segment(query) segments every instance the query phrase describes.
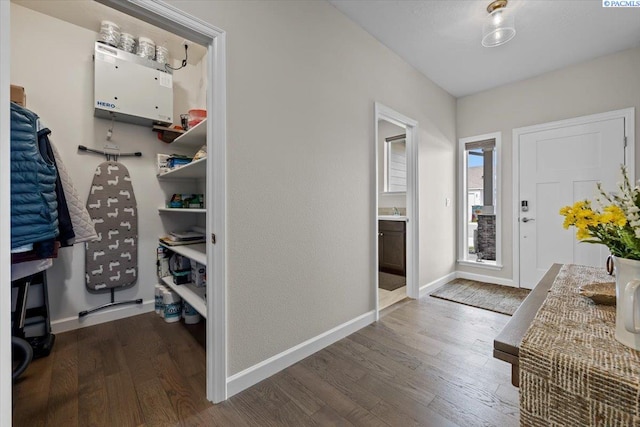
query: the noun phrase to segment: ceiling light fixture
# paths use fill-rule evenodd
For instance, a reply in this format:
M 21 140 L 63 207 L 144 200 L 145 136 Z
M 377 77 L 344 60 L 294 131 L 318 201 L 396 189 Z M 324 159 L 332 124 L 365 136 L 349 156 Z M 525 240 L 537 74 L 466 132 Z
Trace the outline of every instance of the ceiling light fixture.
M 508 0 L 496 0 L 487 5 L 487 11 L 489 15 L 483 26 L 482 46 L 487 47 L 495 47 L 506 43 L 512 39 L 516 33 L 514 15 L 506 11 Z

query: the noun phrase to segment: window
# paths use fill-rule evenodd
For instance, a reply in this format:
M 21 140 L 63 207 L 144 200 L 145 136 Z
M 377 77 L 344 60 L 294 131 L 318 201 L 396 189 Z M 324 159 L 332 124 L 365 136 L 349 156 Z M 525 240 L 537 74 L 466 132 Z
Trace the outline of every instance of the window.
M 407 166 L 406 145 L 406 134 L 399 135 L 385 138 L 385 158 L 384 193 L 406 193 Z
M 461 139 L 459 149 L 460 214 L 459 227 L 459 262 L 486 267 L 501 267 L 500 225 L 501 221 L 499 208 L 499 169 L 498 156 L 500 145 L 501 133 Z

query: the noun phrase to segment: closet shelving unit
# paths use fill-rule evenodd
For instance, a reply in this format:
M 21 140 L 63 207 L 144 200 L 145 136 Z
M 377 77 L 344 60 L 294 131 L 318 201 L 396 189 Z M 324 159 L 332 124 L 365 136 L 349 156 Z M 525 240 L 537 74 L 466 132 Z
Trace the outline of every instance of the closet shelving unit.
M 207 314 L 205 297 L 206 287 L 197 287 L 190 283 L 179 285 L 175 285 L 173 282 L 172 277 L 169 276 L 162 278 L 162 282 L 180 296 L 184 300 L 188 303 L 206 319 L 206 312 Z
M 195 148 L 196 150 L 206 142 L 206 123 L 207 119 L 205 117 L 202 121 L 191 128 L 174 140 L 172 144 L 178 144 L 182 146 Z
M 201 159 L 197 160 L 159 175 L 158 176 L 158 180 L 177 179 L 191 179 L 204 178 L 206 175 L 206 157 Z M 174 144 L 180 140 L 178 137 L 174 143 Z M 186 134 L 182 136 L 189 135 Z
M 197 287 L 191 283 L 175 285 L 171 276 L 161 278 L 163 283 L 177 293 L 181 298 L 187 302 L 205 318 L 207 317 L 207 310 L 205 297 L 206 287 Z M 204 180 L 206 176 L 206 166 L 207 158 L 203 158 L 183 166 L 158 175 L 158 180 L 162 181 L 185 180 Z M 196 150 L 206 143 L 206 119 L 201 122 L 174 140 L 172 144 L 185 148 Z M 172 246 L 159 242 L 160 245 L 178 254 L 193 260 L 203 265 L 207 266 L 206 243 Z M 170 213 L 178 215 L 192 214 L 205 215 L 207 209 L 176 208 L 158 207 L 159 214 Z
M 161 207 L 157 209 L 160 213 L 165 212 L 170 212 L 189 213 L 206 213 L 206 209 L 196 208 L 171 208 Z
M 204 243 L 200 243 L 187 245 L 171 246 L 160 242 L 160 246 L 161 245 L 181 255 L 194 260 L 201 264 L 206 265 L 206 248 Z

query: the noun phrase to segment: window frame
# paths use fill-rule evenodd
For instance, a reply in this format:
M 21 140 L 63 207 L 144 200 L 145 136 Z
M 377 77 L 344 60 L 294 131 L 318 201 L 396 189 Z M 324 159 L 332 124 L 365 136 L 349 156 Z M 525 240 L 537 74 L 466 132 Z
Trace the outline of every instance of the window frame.
M 486 134 L 462 138 L 459 139 L 458 150 L 458 225 L 457 229 L 458 233 L 458 256 L 457 263 L 461 265 L 497 270 L 501 270 L 503 266 L 502 261 L 502 219 L 503 215 L 502 208 L 502 165 L 501 161 L 502 155 L 502 139 L 501 132 L 495 132 Z M 466 153 L 466 143 L 495 139 L 494 157 L 495 195 L 494 203 L 496 218 L 496 261 L 491 261 L 487 260 L 479 261 L 470 258 L 468 252 L 468 226 L 467 215 L 469 207 L 467 193 L 468 193 L 467 178 L 468 163 Z

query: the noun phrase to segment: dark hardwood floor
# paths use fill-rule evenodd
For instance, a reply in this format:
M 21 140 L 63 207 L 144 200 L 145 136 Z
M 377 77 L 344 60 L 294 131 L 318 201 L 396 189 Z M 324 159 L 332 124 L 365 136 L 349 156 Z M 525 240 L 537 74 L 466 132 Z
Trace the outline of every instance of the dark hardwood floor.
M 349 426 L 517 426 L 519 422 L 518 390 L 510 384 L 510 365 L 492 358 L 492 341 L 510 317 L 430 297 L 417 301 L 403 301 L 387 309 L 379 321 L 346 338 L 218 405 L 212 405 L 205 399 L 205 358 L 202 326 L 187 328 L 181 324 L 168 324 L 152 313 L 57 335 L 54 351 L 49 357 L 34 361 L 13 389 L 13 420 L 15 426 L 214 426 L 281 426 L 334 425 Z

